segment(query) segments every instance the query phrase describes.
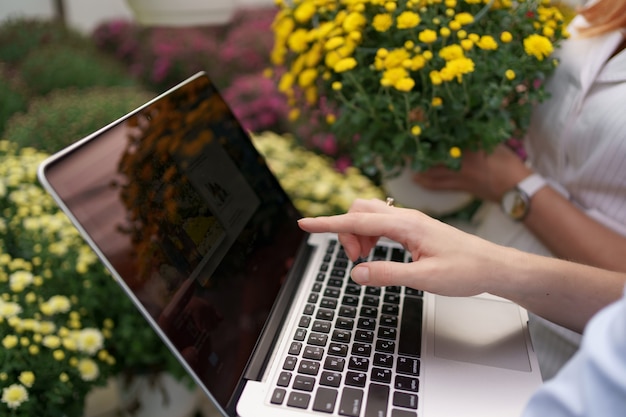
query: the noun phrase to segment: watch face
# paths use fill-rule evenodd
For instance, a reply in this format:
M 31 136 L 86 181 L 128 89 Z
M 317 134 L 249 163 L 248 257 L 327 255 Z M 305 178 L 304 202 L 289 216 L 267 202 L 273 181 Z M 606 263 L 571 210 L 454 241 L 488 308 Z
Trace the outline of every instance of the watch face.
M 528 199 L 524 193 L 516 189 L 511 190 L 504 194 L 502 201 L 502 208 L 505 213 L 509 215 L 512 219 L 519 220 L 523 218 L 526 214 L 528 210 Z

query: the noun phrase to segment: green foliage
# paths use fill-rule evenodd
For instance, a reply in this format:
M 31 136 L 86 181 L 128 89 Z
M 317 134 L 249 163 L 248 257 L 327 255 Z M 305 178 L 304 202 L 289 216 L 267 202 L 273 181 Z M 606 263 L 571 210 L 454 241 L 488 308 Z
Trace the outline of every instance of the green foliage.
M 113 61 L 91 48 L 81 49 L 62 44 L 51 44 L 36 49 L 25 58 L 19 67 L 22 78 L 24 82 L 34 94 L 43 95 L 57 89 L 76 87 L 77 88 L 85 88 L 97 86 L 130 86 L 136 83 L 117 62 Z
M 3 97 L 0 101 L 0 136 L 3 132 L 7 122 L 13 114 L 26 110 L 27 106 L 27 100 L 24 94 L 18 91 L 8 80 L 1 76 L 0 77 L 0 97 Z
M 7 124 L 4 137 L 8 139 L 22 147 L 30 146 L 49 153 L 55 152 L 117 119 L 126 113 L 149 100 L 153 95 L 134 87 L 98 87 L 85 90 L 57 90 L 47 96 L 34 99 L 26 113 L 14 116 Z
M 10 65 L 14 65 L 20 62 L 32 51 L 44 45 L 61 43 L 79 48 L 93 48 L 89 39 L 78 32 L 70 29 L 58 22 L 19 18 L 21 19 L 11 19 L 0 25 L 0 61 Z

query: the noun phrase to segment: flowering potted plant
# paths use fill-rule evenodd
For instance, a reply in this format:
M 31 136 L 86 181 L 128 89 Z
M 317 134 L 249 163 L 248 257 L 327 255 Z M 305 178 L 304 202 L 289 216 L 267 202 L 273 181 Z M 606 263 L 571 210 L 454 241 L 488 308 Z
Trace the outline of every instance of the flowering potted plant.
M 566 35 L 562 13 L 547 0 L 396 0 L 329 1 L 305 0 L 291 2 L 278 0 L 279 10 L 274 21 L 275 42 L 271 58 L 279 73 L 278 87 L 289 99 L 294 114 L 317 105 L 321 97 L 333 105 L 324 117 L 340 143 L 348 149 L 355 164 L 371 175 L 391 171 L 399 175 L 399 168 L 407 166 L 417 172 L 439 164 L 458 169 L 463 150 L 489 150 L 513 137 L 521 137 L 529 122 L 532 104 L 546 99 L 542 81 L 558 63 L 548 57 Z
M 165 410 L 171 415 L 187 415 L 195 405 L 195 391 L 190 388 L 181 391 L 176 385 L 175 397 L 162 397 L 146 405 L 130 395 L 139 394 L 133 387 L 137 376 L 149 375 L 147 391 L 160 391 L 180 380 L 180 387 L 189 387 L 183 369 L 109 274 L 75 228 L 37 181 L 36 170 L 47 154 L 30 148 L 19 149 L 14 142 L 0 140 L 0 304 L 0 416 L 23 416 L 80 417 L 85 415 L 85 400 L 94 388 L 114 380 L 124 394 L 119 403 L 107 404 L 125 415 L 156 415 L 154 409 Z M 117 395 L 109 400 L 118 401 Z M 154 411 L 146 414 L 145 409 Z
M 0 349 L 0 416 L 26 416 L 41 415 L 65 417 L 82 416 L 85 397 L 94 386 L 104 385 L 116 362 L 114 357 L 106 350 L 105 339 L 111 336 L 113 322 L 104 316 L 97 317 L 90 313 L 88 292 L 92 290 L 90 276 L 103 273 L 97 259 L 85 245 L 67 219 L 56 210 L 52 210 L 52 201 L 36 182 L 36 169 L 46 155 L 27 147 L 18 154 L 9 142 L 0 141 L 0 208 L 2 215 L 0 222 Z

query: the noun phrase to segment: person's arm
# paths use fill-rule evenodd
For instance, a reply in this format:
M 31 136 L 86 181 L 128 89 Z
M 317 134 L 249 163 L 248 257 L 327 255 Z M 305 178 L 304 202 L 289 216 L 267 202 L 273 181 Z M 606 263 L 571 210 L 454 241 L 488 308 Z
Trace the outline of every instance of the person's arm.
M 531 398 L 522 416 L 527 417 L 562 417 L 585 416 L 620 417 L 624 415 L 626 407 L 626 296 L 621 301 L 606 308 L 594 316 L 585 330 L 581 346 L 577 353 L 562 369 L 557 375 L 541 387 Z
M 544 186 L 531 199 L 530 210 L 523 221 L 529 230 L 557 257 L 610 270 L 626 272 L 626 238 L 588 216 L 578 207 L 549 186 Z M 482 152 L 466 153 L 459 172 L 440 167 L 415 176 L 416 182 L 430 189 L 467 191 L 484 200 L 499 203 L 504 193 L 533 172 L 509 149 L 502 144 L 490 156 Z
M 398 242 L 410 252 L 413 262 L 407 264 L 381 261 L 359 263 L 351 272 L 352 279 L 360 284 L 378 286 L 401 285 L 449 296 L 471 296 L 486 292 L 509 299 L 537 314 L 576 331 L 581 331 L 591 316 L 604 306 L 619 298 L 626 279 L 624 274 L 531 254 L 494 244 L 431 218 L 415 210 L 390 207 L 380 200 L 357 200 L 348 213 L 335 216 L 300 219 L 299 226 L 307 232 L 335 232 L 352 261 L 370 252 L 379 238 L 383 236 Z

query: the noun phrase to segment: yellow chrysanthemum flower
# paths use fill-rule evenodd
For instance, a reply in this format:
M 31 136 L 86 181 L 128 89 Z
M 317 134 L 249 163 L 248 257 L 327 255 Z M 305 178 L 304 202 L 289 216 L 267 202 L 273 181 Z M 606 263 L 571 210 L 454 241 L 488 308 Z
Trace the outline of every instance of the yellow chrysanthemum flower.
M 452 147 L 451 149 L 450 147 L 449 153 L 451 157 L 457 159 L 461 157 L 462 155 L 461 149 L 457 147 Z
M 551 41 L 546 37 L 541 35 L 533 34 L 524 39 L 523 43 L 525 52 L 529 55 L 534 56 L 537 60 L 542 61 L 553 52 L 553 46 Z

